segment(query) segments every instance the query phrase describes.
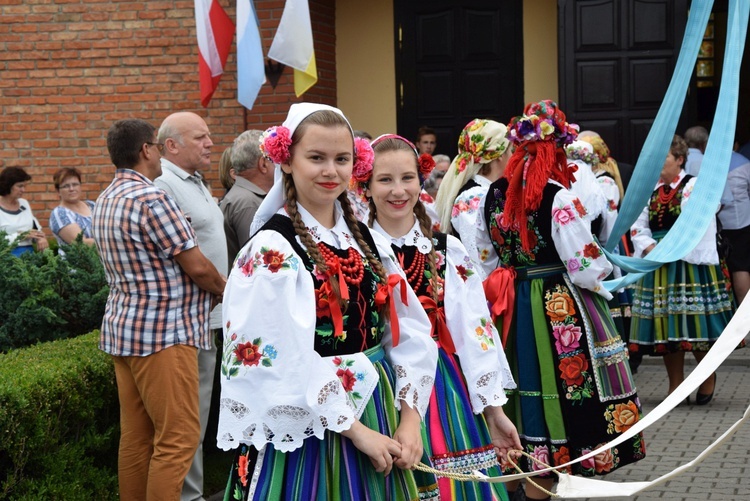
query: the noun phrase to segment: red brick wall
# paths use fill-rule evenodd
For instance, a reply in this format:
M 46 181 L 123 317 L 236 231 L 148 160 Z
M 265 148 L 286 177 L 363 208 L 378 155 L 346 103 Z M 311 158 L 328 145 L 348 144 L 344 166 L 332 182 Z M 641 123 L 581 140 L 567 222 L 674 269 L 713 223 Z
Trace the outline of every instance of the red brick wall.
M 236 101 L 236 53 L 233 45 L 222 80 L 208 107 L 201 108 L 198 81 L 198 55 L 193 2 L 188 0 L 167 1 L 71 0 L 3 0 L 0 10 L 0 166 L 23 166 L 33 177 L 26 194 L 36 215 L 46 228 L 48 215 L 59 199 L 51 180 L 53 173 L 61 167 L 74 166 L 82 171 L 86 198 L 93 199 L 109 184 L 114 170 L 106 150 L 106 132 L 114 121 L 124 118 L 142 118 L 158 126 L 167 115 L 176 111 L 193 111 L 204 117 L 212 133 L 214 166 L 218 164 L 222 152 L 245 128 L 262 128 L 282 122 L 290 103 L 305 100 L 336 105 L 335 34 L 335 0 L 310 0 L 310 6 L 319 79 L 318 84 L 299 99 L 293 95 L 293 70 L 286 68 L 275 89 L 269 84 L 264 85 L 252 111 L 246 109 Z M 255 0 L 266 55 L 283 12 L 284 0 Z M 206 174 L 217 196 L 223 192 L 215 167 Z M 218 0 L 231 18 L 235 20 L 235 0 Z

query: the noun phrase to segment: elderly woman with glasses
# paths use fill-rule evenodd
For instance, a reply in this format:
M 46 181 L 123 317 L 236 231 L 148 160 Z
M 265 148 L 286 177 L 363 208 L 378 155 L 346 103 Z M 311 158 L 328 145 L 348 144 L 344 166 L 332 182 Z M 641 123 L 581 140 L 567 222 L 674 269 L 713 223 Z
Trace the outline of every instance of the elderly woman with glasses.
M 81 172 L 75 168 L 62 168 L 55 173 L 53 177 L 54 185 L 60 196 L 60 205 L 53 210 L 50 216 L 50 225 L 58 244 L 72 244 L 79 234 L 83 233 L 83 242 L 89 245 L 94 245 L 91 230 L 92 213 L 94 206 L 94 202 L 90 200 L 81 200 Z

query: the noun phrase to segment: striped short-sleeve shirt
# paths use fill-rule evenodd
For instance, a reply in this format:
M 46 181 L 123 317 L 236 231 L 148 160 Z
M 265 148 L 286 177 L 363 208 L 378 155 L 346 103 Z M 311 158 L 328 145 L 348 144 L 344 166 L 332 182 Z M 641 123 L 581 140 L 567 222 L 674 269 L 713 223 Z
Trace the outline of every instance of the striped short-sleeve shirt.
M 195 284 L 173 258 L 178 254 L 197 245 L 194 231 L 176 204 L 167 194 L 138 172 L 127 169 L 118 169 L 112 182 L 97 199 L 92 217 L 93 235 L 103 264 L 110 289 L 101 330 L 100 349 L 114 356 L 147 356 L 171 346 L 181 344 L 209 350 L 208 312 L 210 304 L 210 295 Z

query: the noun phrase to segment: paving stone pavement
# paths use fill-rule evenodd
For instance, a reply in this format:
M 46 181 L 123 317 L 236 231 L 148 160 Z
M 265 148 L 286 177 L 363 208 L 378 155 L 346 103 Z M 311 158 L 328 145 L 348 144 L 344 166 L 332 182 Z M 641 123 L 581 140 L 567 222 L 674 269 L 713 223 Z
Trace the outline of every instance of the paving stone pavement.
M 717 387 L 712 401 L 707 406 L 696 406 L 692 397 L 693 404 L 689 406 L 682 404 L 644 431 L 647 457 L 637 463 L 622 468 L 603 478 L 610 481 L 646 481 L 653 480 L 692 460 L 742 417 L 750 402 L 750 347 L 734 351 L 717 371 Z M 616 498 L 640 501 L 668 499 L 673 500 L 750 500 L 750 426 L 746 423 L 731 437 L 703 462 L 672 480 L 630 498 Z M 666 395 L 668 389 L 666 371 L 660 358 L 646 356 L 635 377 L 639 396 L 645 413 L 656 407 Z M 690 354 L 686 354 L 685 376 L 696 366 Z

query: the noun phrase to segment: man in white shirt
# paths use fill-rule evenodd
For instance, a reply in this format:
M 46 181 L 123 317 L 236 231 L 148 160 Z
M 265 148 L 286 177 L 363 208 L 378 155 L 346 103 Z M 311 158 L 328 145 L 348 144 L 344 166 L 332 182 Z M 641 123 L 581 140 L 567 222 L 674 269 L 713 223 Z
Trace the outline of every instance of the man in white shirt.
M 226 238 L 223 223 L 223 214 L 203 180 L 200 170 L 210 169 L 212 143 L 208 126 L 199 115 L 189 112 L 179 112 L 170 115 L 162 122 L 158 135 L 158 142 L 163 144 L 164 151 L 161 159 L 162 175 L 153 182 L 172 196 L 195 231 L 199 247 L 222 275 L 226 276 L 228 271 Z M 212 341 L 211 350 L 199 350 L 198 355 L 201 434 L 199 446 L 183 486 L 181 500 L 186 501 L 203 500 L 203 442 L 209 415 L 216 362 L 216 345 Z M 210 314 L 209 326 L 212 331 L 222 329 L 221 314 L 221 305 L 217 305 Z

